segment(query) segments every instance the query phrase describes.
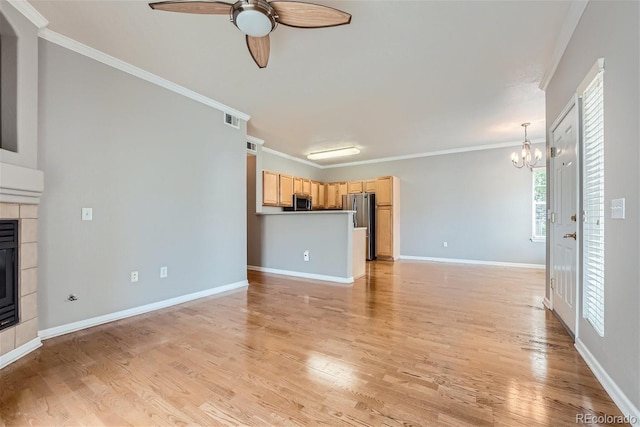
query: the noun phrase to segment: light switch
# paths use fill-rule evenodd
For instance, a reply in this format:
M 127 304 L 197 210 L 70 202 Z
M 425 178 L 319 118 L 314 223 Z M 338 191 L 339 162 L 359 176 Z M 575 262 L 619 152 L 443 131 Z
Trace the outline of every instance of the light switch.
M 625 198 L 621 198 L 619 199 L 612 199 L 611 202 L 611 218 L 614 219 L 625 219 Z
M 92 208 L 82 208 L 82 220 L 85 221 L 92 221 Z

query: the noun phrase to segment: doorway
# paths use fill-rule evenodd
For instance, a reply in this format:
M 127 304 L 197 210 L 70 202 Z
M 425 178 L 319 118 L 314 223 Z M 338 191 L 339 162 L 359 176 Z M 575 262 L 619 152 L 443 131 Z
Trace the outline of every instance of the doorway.
M 550 282 L 553 310 L 573 337 L 576 333 L 578 307 L 579 237 L 578 233 L 579 179 L 578 155 L 579 139 L 578 103 L 573 100 L 556 119 L 550 129 L 551 150 L 550 171 L 552 178 L 552 192 L 550 211 Z

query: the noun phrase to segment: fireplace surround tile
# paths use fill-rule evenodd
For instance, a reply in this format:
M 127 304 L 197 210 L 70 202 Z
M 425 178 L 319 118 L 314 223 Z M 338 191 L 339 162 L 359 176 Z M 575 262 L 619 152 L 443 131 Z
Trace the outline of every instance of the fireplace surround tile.
M 35 318 L 30 320 L 19 323 L 15 328 L 15 347 L 17 348 L 38 337 L 38 320 L 39 319 Z
M 38 205 L 28 205 L 22 204 L 24 205 L 20 205 L 19 213 L 21 218 L 37 219 L 38 217 Z
M 30 243 L 37 242 L 37 219 L 20 219 L 20 239 L 21 243 Z
M 20 319 L 24 322 L 36 318 L 38 314 L 37 309 L 37 294 L 35 292 L 25 296 L 20 297 Z
M 19 219 L 19 204 L 4 203 L 0 203 L 0 219 Z
M 24 269 L 20 270 L 19 286 L 20 290 L 20 295 L 23 296 L 33 293 L 37 291 L 37 268 L 32 268 L 28 269 Z
M 38 258 L 37 247 L 37 243 L 24 243 L 20 245 L 20 269 L 27 269 L 37 267 Z
M 15 328 L 8 328 L 0 332 L 0 355 L 5 354 L 15 349 Z

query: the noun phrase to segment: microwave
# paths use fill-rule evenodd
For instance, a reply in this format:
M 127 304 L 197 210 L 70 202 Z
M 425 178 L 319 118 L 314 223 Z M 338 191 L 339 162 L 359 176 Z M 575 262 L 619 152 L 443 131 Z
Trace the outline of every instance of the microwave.
M 293 194 L 292 199 L 292 207 L 284 207 L 283 210 L 288 211 L 312 211 L 312 199 L 310 196 L 299 194 Z

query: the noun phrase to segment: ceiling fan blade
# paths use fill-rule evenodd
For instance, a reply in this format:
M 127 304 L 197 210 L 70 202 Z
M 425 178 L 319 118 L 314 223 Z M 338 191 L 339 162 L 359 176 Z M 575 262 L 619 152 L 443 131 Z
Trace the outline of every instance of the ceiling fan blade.
M 270 39 L 269 35 L 262 37 L 256 37 L 246 36 L 246 43 L 252 57 L 260 69 L 261 68 L 265 68 L 268 62 L 270 50 Z
M 155 10 L 161 10 L 165 11 L 186 13 L 201 14 L 228 15 L 230 14 L 232 4 L 218 1 L 164 1 L 160 2 L 149 3 L 150 7 Z
M 305 28 L 318 28 L 335 26 L 349 24 L 351 20 L 351 15 L 340 10 L 325 6 L 315 4 L 292 1 L 273 1 L 268 4 L 274 8 L 278 15 L 278 23 L 292 27 Z

